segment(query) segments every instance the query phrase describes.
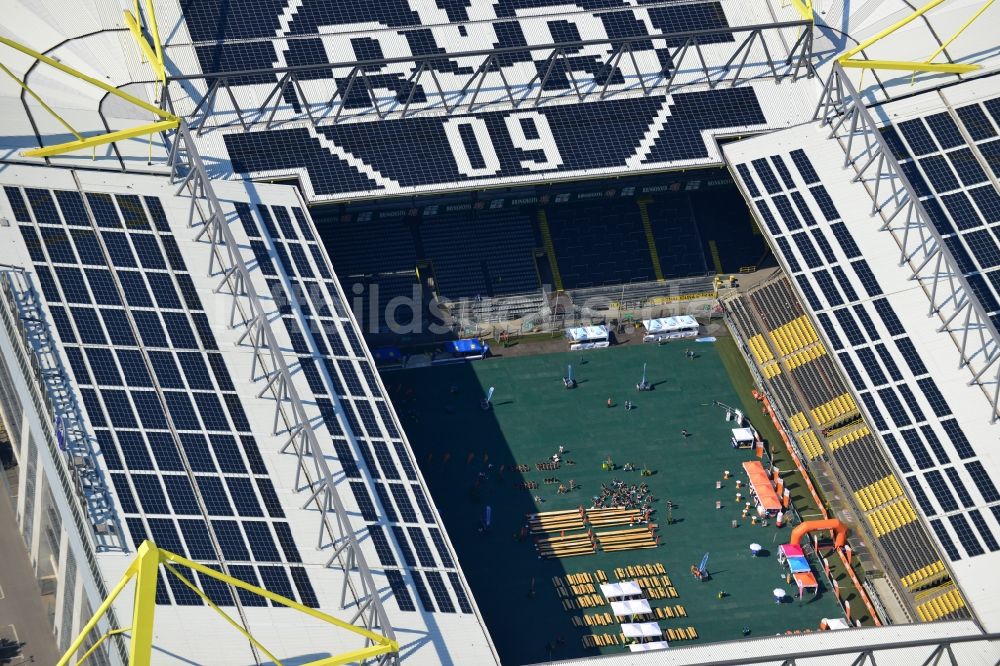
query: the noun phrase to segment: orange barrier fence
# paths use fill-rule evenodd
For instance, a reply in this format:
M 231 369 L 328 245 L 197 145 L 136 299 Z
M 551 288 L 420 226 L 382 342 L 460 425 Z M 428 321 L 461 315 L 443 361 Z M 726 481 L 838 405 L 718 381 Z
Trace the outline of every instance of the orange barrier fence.
M 796 466 L 824 519 L 829 519 L 829 514 L 815 489 L 810 477 L 804 468 L 777 417 L 767 397 L 754 390 L 754 397 L 761 401 L 765 411 L 771 419 L 779 435 L 784 442 L 789 454 Z M 835 548 L 837 553 L 867 609 L 870 616 L 876 626 L 883 626 L 869 598 L 841 549 Z

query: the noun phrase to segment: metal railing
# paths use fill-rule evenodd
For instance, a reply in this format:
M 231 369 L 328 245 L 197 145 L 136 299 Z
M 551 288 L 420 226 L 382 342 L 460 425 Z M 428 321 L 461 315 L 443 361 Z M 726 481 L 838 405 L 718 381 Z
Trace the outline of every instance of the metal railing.
M 86 455 L 91 472 L 99 474 L 94 452 L 78 411 L 74 414 L 73 444 L 60 451 L 54 425 L 57 412 L 56 404 L 60 404 L 59 413 L 63 413 L 68 404 L 65 400 L 55 403 L 49 398 L 44 372 L 37 357 L 37 348 L 31 342 L 26 324 L 36 328 L 45 325 L 37 310 L 37 295 L 24 272 L 18 269 L 0 271 L 0 315 L 15 353 L 18 365 L 29 389 L 29 397 L 41 424 L 42 431 L 40 439 L 44 441 L 54 462 L 59 486 L 66 498 L 73 524 L 82 541 L 82 553 L 91 577 L 101 598 L 107 597 L 108 591 L 95 556 L 95 550 L 119 550 L 124 553 L 127 548 L 118 516 L 113 513 L 113 503 L 108 495 L 106 486 L 101 494 L 95 493 L 93 507 L 86 496 L 81 494 L 79 476 L 67 471 L 73 469 L 72 455 Z M 127 661 L 125 646 L 121 636 L 115 635 L 112 642 L 123 664 Z M 21 304 L 30 301 L 36 314 L 27 319 L 23 316 Z M 118 629 L 120 625 L 113 609 L 109 609 L 107 617 L 111 629 Z M 45 349 L 48 354 L 54 354 L 55 347 L 50 337 L 46 337 Z M 97 525 L 110 523 L 114 526 L 114 530 L 98 530 Z M 55 359 L 56 366 L 46 365 L 48 369 L 56 368 L 63 372 Z
M 1000 419 L 1000 338 L 995 327 L 940 234 L 881 133 L 879 127 L 844 70 L 838 63 L 833 63 L 814 117 L 830 129 L 829 138 L 836 139 L 845 152 L 844 166 L 856 170 L 852 181 L 862 183 L 872 198 L 871 216 L 879 215 L 882 220 L 881 230 L 890 232 L 900 248 L 898 266 L 909 266 L 912 279 L 922 286 L 930 302 L 928 315 L 938 315 L 942 322 L 939 332 L 948 332 L 958 349 L 960 357 L 959 368 L 967 368 L 972 375 L 969 384 L 980 386 L 991 406 L 991 424 Z
M 221 72 L 168 76 L 161 93 L 160 108 L 185 118 L 198 134 L 214 127 L 269 128 L 275 123 L 305 122 L 315 125 L 362 119 L 408 118 L 419 114 L 448 115 L 479 112 L 485 109 L 532 108 L 555 101 L 585 102 L 626 94 L 667 95 L 689 86 L 716 87 L 724 83 L 734 86 L 753 79 L 795 80 L 814 75 L 812 21 L 802 20 L 618 38 L 607 38 L 479 50 Z M 784 58 L 771 54 L 781 46 L 781 31 L 797 32 Z M 528 80 L 517 80 L 519 65 L 541 62 Z M 580 74 L 580 65 L 571 61 L 582 57 L 593 58 L 593 74 Z M 391 92 L 376 78 L 398 75 L 398 92 Z M 459 62 L 472 73 L 445 72 L 444 64 Z M 553 86 L 554 77 L 565 78 L 567 85 Z M 653 49 L 668 52 L 662 62 Z
M 307 415 L 265 310 L 201 159 L 197 152 L 188 126 L 184 122 L 172 135 L 168 162 L 171 180 L 178 185 L 178 194 L 185 192 L 190 196 L 189 225 L 203 227 L 195 239 L 210 242 L 209 276 L 220 278 L 214 291 L 232 296 L 229 318 L 230 327 L 244 329 L 238 343 L 252 346 L 251 382 L 264 381 L 259 397 L 269 393 L 275 400 L 273 433 L 286 436 L 281 452 L 292 452 L 298 459 L 295 489 L 308 494 L 304 507 L 313 504 L 321 515 L 317 546 L 333 549 L 326 566 L 338 565 L 344 574 L 340 607 L 356 606 L 351 623 L 360 621 L 369 630 L 381 632 L 394 641 L 394 632 L 381 601 L 380 595 L 339 494 L 312 422 Z M 398 652 L 379 656 L 378 663 L 399 663 Z
M 70 500 L 74 500 L 88 520 L 89 528 L 80 532 L 90 535 L 97 551 L 127 551 L 120 520 L 115 510 L 109 487 L 99 465 L 95 440 L 88 433 L 72 387 L 56 351 L 57 346 L 50 333 L 37 295 L 24 271 L 8 270 L 0 273 L 0 291 L 3 297 L 5 322 L 13 340 L 20 341 L 21 351 L 27 359 L 28 368 L 21 367 L 27 380 L 38 389 L 38 396 L 32 391 L 32 399 L 42 418 L 47 442 L 51 440 L 53 457 L 64 465 L 57 465 L 64 491 Z

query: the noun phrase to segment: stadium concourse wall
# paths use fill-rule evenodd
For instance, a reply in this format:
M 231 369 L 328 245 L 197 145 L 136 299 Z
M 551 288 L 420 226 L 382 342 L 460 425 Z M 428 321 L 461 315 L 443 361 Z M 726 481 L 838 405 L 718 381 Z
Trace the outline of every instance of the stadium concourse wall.
M 555 292 L 547 288 L 536 292 L 502 297 L 446 301 L 441 304 L 451 319 L 455 333 L 463 337 L 493 335 L 500 330 L 525 334 L 561 331 L 569 326 L 621 318 L 629 313 L 636 320 L 679 314 L 710 316 L 715 312 L 713 276 L 696 276 L 673 280 L 635 283 Z

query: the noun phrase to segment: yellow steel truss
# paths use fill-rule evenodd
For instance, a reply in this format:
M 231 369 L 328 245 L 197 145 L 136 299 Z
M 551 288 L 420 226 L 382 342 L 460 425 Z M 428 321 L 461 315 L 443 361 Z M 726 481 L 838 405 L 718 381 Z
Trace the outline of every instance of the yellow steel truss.
M 36 51 L 13 40 L 0 35 L 0 43 L 29 56 L 64 73 L 101 89 L 155 115 L 159 120 L 139 127 L 84 137 L 42 100 L 40 96 L 5 66 L 0 63 L 0 68 L 36 100 L 54 117 L 75 136 L 76 140 L 42 148 L 25 151 L 21 155 L 29 157 L 45 157 L 62 154 L 141 136 L 150 135 L 176 128 L 181 121 L 178 117 L 156 106 L 123 91 L 103 81 L 89 76 L 50 57 Z M 162 51 L 159 47 L 159 38 L 153 30 L 157 50 L 160 54 L 160 63 L 162 68 Z
M 149 61 L 160 84 L 165 86 L 166 80 L 165 64 L 158 30 L 155 12 L 152 0 L 145 0 L 145 13 L 140 12 L 139 0 L 134 1 L 133 11 L 124 10 L 124 20 L 145 57 Z M 150 34 L 152 43 L 144 36 L 142 30 L 144 25 Z
M 919 62 L 887 60 L 857 60 L 852 58 L 865 49 L 897 31 L 941 4 L 947 0 L 933 0 L 901 20 L 839 56 L 837 61 L 845 68 L 896 70 L 919 72 L 966 73 L 980 69 L 980 64 L 935 63 L 931 62 L 940 54 L 993 4 L 994 0 L 987 0 L 984 5 L 959 27 L 960 28 L 924 61 Z
M 157 580 L 161 566 L 197 595 L 277 666 L 282 666 L 282 662 L 266 648 L 240 624 L 211 601 L 207 595 L 179 571 L 177 567 L 184 567 L 229 585 L 263 597 L 331 625 L 358 634 L 371 643 L 365 647 L 312 661 L 301 666 L 334 666 L 360 662 L 383 654 L 398 653 L 398 643 L 384 636 L 305 606 L 295 601 L 232 577 L 168 551 L 157 548 L 153 542 L 147 540 L 142 543 L 135 558 L 121 579 L 80 632 L 56 666 L 81 665 L 109 636 L 130 632 L 129 666 L 148 666 L 151 661 Z M 131 628 L 112 630 L 104 634 L 74 663 L 73 657 L 119 595 L 134 578 L 135 586 Z
M 790 0 L 791 4 L 799 13 L 804 19 L 810 21 L 814 19 L 813 13 L 812 0 Z

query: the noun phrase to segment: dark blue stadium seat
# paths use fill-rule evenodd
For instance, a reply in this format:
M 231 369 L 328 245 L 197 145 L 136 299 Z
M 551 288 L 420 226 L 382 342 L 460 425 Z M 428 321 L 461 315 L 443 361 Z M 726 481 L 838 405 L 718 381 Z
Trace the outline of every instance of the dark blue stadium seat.
M 568 289 L 653 280 L 655 276 L 645 233 L 636 203 L 633 199 L 602 200 L 568 205 L 554 204 L 545 208 L 547 218 L 564 287 Z
M 532 254 L 535 245 L 531 221 L 527 214 L 516 209 L 504 210 L 482 210 L 424 218 L 420 226 L 420 234 L 423 241 L 427 259 L 432 262 L 439 293 L 449 298 L 473 298 L 478 295 L 493 296 L 531 292 L 539 287 Z

